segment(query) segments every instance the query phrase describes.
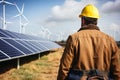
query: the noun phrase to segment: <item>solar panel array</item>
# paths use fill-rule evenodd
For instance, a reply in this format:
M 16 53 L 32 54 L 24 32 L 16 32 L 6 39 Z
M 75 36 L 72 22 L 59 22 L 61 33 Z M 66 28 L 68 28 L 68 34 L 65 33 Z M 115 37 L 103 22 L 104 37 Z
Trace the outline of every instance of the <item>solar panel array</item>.
M 9 31 L 8 30 L 4 30 L 0 29 L 0 61 L 3 61 L 12 59 L 26 56 L 40 53 L 46 51 L 48 51 L 55 48 L 59 48 L 60 46 L 57 44 L 51 41 L 44 39 L 43 39 L 39 37 L 28 35 L 18 33 Z

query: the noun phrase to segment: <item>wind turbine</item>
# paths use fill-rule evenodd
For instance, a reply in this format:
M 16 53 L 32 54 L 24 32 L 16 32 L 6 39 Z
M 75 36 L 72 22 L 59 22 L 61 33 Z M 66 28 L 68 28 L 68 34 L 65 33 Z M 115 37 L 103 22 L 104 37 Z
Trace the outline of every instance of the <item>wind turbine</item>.
M 46 34 L 46 29 L 42 26 L 40 26 L 42 34 L 42 37 L 45 38 Z
M 50 39 L 50 35 L 52 34 L 49 29 L 44 30 L 46 31 L 46 35 L 47 39 Z
M 16 3 L 15 5 L 19 13 L 18 15 L 17 15 L 13 17 L 19 17 L 20 19 L 19 23 L 20 25 L 20 33 L 22 33 L 23 27 L 25 30 L 24 26 L 26 26 L 29 22 L 27 18 L 23 15 L 24 8 L 24 4 L 23 3 L 22 8 L 21 11 L 17 5 Z M 22 16 L 26 21 L 26 23 L 22 23 Z
M 43 38 L 47 37 L 47 39 L 50 39 L 50 35 L 52 34 L 50 30 L 46 28 L 45 28 L 42 26 L 40 26 Z
M 5 8 L 6 4 L 12 5 L 16 5 L 15 4 L 2 0 L 1 2 L 0 0 L 0 4 L 2 4 L 3 8 L 3 24 L 2 28 L 5 29 L 6 29 L 6 18 L 5 20 L 6 17 L 5 12 Z

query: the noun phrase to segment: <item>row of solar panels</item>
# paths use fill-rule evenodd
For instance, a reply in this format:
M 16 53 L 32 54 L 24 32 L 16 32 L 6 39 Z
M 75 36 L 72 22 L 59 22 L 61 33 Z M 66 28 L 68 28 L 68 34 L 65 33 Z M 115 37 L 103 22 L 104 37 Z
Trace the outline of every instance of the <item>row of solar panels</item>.
M 0 61 L 3 61 L 7 60 L 21 57 L 35 54 L 50 50 L 55 48 L 59 48 L 60 46 L 57 44 L 51 41 L 43 39 L 39 37 L 32 36 L 18 33 L 5 30 L 0 29 Z
M 27 40 L 25 39 L 32 40 L 46 40 L 39 37 L 28 35 L 23 34 L 9 31 L 8 30 L 4 30 L 0 29 L 0 37 L 15 38 L 16 39 L 23 39 Z

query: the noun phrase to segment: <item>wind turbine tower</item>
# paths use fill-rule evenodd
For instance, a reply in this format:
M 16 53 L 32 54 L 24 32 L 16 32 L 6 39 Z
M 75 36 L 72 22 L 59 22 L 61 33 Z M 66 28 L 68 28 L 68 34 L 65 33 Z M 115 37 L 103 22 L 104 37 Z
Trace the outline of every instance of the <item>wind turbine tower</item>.
M 2 4 L 3 8 L 3 24 L 2 28 L 5 29 L 6 29 L 6 19 L 5 8 L 7 4 L 10 5 L 14 5 L 15 7 L 15 4 L 2 0 L 1 2 L 0 0 L 0 4 Z

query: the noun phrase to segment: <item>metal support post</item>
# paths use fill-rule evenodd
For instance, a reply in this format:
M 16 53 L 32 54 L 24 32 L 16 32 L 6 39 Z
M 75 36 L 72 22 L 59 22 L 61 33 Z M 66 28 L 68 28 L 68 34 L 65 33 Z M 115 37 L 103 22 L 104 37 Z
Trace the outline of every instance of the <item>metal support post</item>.
M 20 67 L 20 58 L 18 58 L 17 61 L 17 69 L 21 68 Z

